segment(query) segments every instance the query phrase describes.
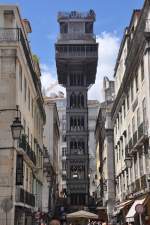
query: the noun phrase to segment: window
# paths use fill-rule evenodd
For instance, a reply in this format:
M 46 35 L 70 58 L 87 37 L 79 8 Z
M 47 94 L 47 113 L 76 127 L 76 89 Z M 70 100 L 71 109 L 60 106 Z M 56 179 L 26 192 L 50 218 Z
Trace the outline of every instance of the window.
M 23 171 L 24 173 L 23 168 L 23 156 L 21 155 L 17 155 L 16 168 L 16 185 L 23 185 L 23 180 L 24 174 Z
M 62 149 L 62 156 L 66 156 L 67 150 L 66 146 L 65 148 L 64 146 Z
M 34 113 L 34 112 L 33 99 L 32 97 L 31 104 L 31 108 L 32 118 Z
M 118 163 L 118 147 L 116 147 L 116 157 Z
M 123 104 L 123 107 L 124 119 L 126 115 L 126 109 L 125 100 Z
M 20 89 L 22 92 L 22 68 L 20 64 L 19 65 L 19 77 Z
M 66 120 L 66 114 L 63 114 L 62 116 L 62 120 Z
M 30 112 L 30 89 L 28 87 L 28 108 Z
M 65 22 L 61 22 L 60 25 L 60 33 L 64 34 L 62 33 L 68 33 L 68 23 Z
M 134 98 L 133 85 L 133 81 L 131 81 L 131 102 L 132 102 Z
M 25 77 L 24 80 L 24 98 L 26 102 L 27 87 L 27 82 Z
M 33 137 L 31 133 L 31 147 L 33 150 Z
M 145 97 L 142 102 L 142 106 L 143 116 L 143 121 L 146 121 L 146 116 L 147 118 L 146 113 L 146 102 Z
M 66 179 L 66 175 L 64 173 L 62 176 L 62 180 L 65 181 Z
M 135 82 L 136 92 L 137 92 L 139 87 L 138 86 L 138 71 L 135 78 Z
M 122 109 L 119 113 L 120 117 L 120 122 L 122 125 Z
M 132 134 L 134 134 L 135 130 L 135 118 L 133 116 L 132 121 Z
M 142 59 L 141 64 L 141 79 L 143 82 L 144 78 L 144 59 Z
M 137 127 L 139 127 L 140 123 L 140 109 L 138 107 L 137 112 Z
M 86 22 L 85 25 L 85 33 L 93 33 L 93 23 L 91 22 Z
M 66 122 L 63 122 L 62 125 L 62 130 L 66 130 Z
M 128 140 L 130 140 L 131 136 L 131 132 L 130 123 L 128 126 Z
M 140 171 L 140 175 L 143 175 L 144 174 L 143 161 L 143 156 L 141 152 L 139 150 L 139 163 Z
M 28 142 L 29 144 L 29 137 L 30 139 L 29 134 L 29 126 L 27 129 Z
M 128 90 L 127 97 L 127 110 L 129 110 L 129 92 Z
M 62 170 L 66 170 L 66 161 L 62 161 Z
M 26 133 L 26 123 L 25 119 L 23 119 L 23 123 L 24 133 Z
M 66 135 L 63 135 L 62 137 L 62 141 L 65 142 L 66 142 Z
M 135 177 L 137 180 L 138 176 L 138 162 L 136 154 L 134 157 L 134 163 L 135 169 L 134 167 L 135 171 Z

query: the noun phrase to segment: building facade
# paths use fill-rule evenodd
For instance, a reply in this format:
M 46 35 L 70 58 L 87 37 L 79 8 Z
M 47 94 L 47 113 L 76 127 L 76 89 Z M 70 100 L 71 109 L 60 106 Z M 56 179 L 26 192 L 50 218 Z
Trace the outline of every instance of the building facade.
M 88 133 L 88 112 L 87 95 L 88 87 L 95 82 L 98 53 L 98 46 L 95 38 L 93 34 L 93 23 L 95 19 L 95 13 L 91 10 L 85 14 L 74 11 L 69 13 L 61 12 L 58 15 L 58 21 L 60 25 L 60 35 L 56 44 L 56 62 L 58 78 L 59 83 L 66 87 L 67 97 L 66 115 L 67 125 L 66 139 L 67 141 L 67 189 L 68 203 L 74 206 L 81 206 L 88 205 L 89 191 L 89 166 Z
M 114 95 L 114 81 L 109 80 L 107 77 L 104 77 L 103 87 L 104 93 L 104 102 L 102 102 L 100 108 L 97 120 L 95 132 L 97 147 L 97 156 L 99 157 L 98 164 L 98 175 L 99 179 L 97 179 L 97 204 L 101 220 L 108 221 L 108 223 L 112 223 L 113 215 L 113 211 L 115 203 L 115 166 L 114 162 L 113 141 L 113 126 L 111 118 L 111 111 L 113 103 Z
M 114 125 L 114 143 L 115 165 L 116 191 L 116 211 L 115 213 L 120 224 L 126 221 L 128 222 L 134 222 L 134 224 L 139 224 L 139 220 L 137 215 L 135 212 L 135 206 L 138 204 L 142 204 L 145 209 L 142 219 L 142 223 L 146 224 L 150 224 L 148 215 L 150 214 L 150 207 L 148 202 L 149 192 L 149 184 L 150 164 L 149 155 L 150 119 L 149 113 L 150 107 L 149 100 L 150 102 L 150 79 L 149 74 L 150 66 L 149 62 L 150 58 L 149 46 L 150 30 L 150 1 L 145 0 L 143 8 L 140 10 L 134 10 L 129 26 L 125 30 L 124 36 L 120 48 L 115 69 L 115 90 L 116 98 L 112 110 L 112 117 Z
M 88 100 L 88 124 L 89 138 L 88 142 L 89 150 L 89 180 L 90 184 L 89 188 L 90 196 L 93 197 L 96 189 L 97 176 L 96 159 L 96 147 L 95 130 L 96 122 L 99 110 L 100 104 L 97 100 Z
M 59 129 L 60 127 L 60 136 L 59 153 L 59 170 L 58 174 L 59 178 L 59 195 L 63 197 L 66 197 L 66 183 L 67 175 L 66 177 L 67 170 L 66 166 L 67 167 L 66 161 L 67 151 L 66 134 L 66 98 L 65 98 L 63 93 L 59 92 L 61 93 L 56 94 L 53 96 L 51 96 L 51 99 L 55 102 L 56 102 L 57 107 L 58 111 L 59 118 L 60 124 Z
M 50 164 L 49 165 L 51 168 L 51 176 L 52 174 L 50 181 L 51 180 L 49 188 L 50 188 L 49 193 L 50 193 L 49 197 L 50 201 L 50 210 L 54 212 L 55 210 L 56 203 L 59 196 L 58 180 L 59 178 L 59 144 L 60 136 L 59 127 L 60 123 L 59 122 L 59 118 L 56 103 L 51 98 L 47 97 L 44 98 L 45 105 L 46 119 L 46 123 L 44 129 L 44 145 L 46 146 L 48 155 L 49 155 L 50 160 Z
M 41 92 L 40 71 L 37 57 L 33 57 L 31 51 L 28 40 L 28 33 L 31 33 L 31 27 L 29 21 L 21 18 L 18 7 L 11 5 L 0 5 L 0 24 L 1 28 L 0 33 L 0 206 L 0 225 L 7 224 L 13 225 L 30 224 L 33 222 L 34 213 L 38 210 L 42 210 L 42 191 L 43 169 L 43 126 L 45 122 L 45 112 L 43 106 L 43 100 Z M 23 127 L 22 133 L 18 140 L 13 140 L 10 127 L 15 117 L 18 117 Z M 18 105 L 19 111 L 16 110 L 16 105 Z

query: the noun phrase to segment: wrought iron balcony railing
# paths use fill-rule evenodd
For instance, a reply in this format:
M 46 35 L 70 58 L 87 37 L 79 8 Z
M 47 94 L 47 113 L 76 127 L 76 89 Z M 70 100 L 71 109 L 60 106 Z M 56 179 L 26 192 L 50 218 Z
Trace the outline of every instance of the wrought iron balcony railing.
M 67 18 L 71 19 L 73 18 L 78 19 L 82 19 L 80 18 L 84 19 L 83 18 L 95 20 L 95 18 L 96 16 L 94 11 L 92 10 L 87 11 L 89 12 L 80 12 L 76 11 L 66 12 L 58 12 L 58 20 L 63 19 L 69 19 Z
M 88 33 L 90 34 L 84 33 L 68 33 L 64 34 L 59 34 L 58 38 L 58 42 L 60 40 L 67 40 L 65 41 L 72 40 L 85 40 L 89 41 L 92 40 L 96 40 L 96 36 L 97 35 L 93 34 Z
M 78 57 L 92 57 L 97 58 L 98 56 L 98 52 L 97 45 L 69 45 L 63 46 L 57 45 L 56 48 L 56 58 L 61 58 Z
M 32 162 L 36 165 L 36 156 L 34 152 L 32 150 L 29 144 L 26 139 L 26 136 L 24 135 L 23 134 L 19 142 L 19 147 L 23 149 L 26 153 Z
M 35 198 L 34 194 L 28 192 L 23 189 L 24 188 L 17 187 L 16 190 L 16 202 L 17 202 L 21 203 L 26 204 L 33 207 L 35 206 Z
M 139 125 L 138 130 L 138 140 L 145 136 L 147 136 L 147 127 L 146 122 L 143 122 Z

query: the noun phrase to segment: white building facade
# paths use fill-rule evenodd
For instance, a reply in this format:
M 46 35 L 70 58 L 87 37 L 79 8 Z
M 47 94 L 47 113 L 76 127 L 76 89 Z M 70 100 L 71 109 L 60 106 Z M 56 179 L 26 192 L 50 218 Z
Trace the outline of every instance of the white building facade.
M 150 154 L 149 149 L 150 125 L 150 80 L 149 73 L 150 69 L 149 58 L 149 54 L 150 20 L 150 5 L 149 1 L 145 0 L 142 10 L 134 10 L 128 29 L 126 28 L 119 52 L 115 69 L 115 83 L 116 97 L 112 111 L 112 116 L 114 124 L 114 143 L 115 165 L 116 189 L 116 213 L 119 219 L 120 224 L 126 221 L 128 222 L 134 222 L 134 224 L 139 224 L 137 214 L 133 213 L 132 207 L 138 204 L 138 200 L 143 201 L 143 205 L 145 208 L 145 213 L 142 218 L 143 222 L 148 219 L 147 215 L 149 211 L 149 204 L 146 203 L 149 196 L 149 188 L 150 160 L 149 158 Z
M 0 5 L 0 77 L 0 206 L 0 224 L 2 225 L 6 223 L 12 225 L 31 224 L 34 220 L 34 212 L 42 210 L 42 191 L 43 169 L 43 126 L 45 122 L 45 112 L 43 106 L 44 102 L 41 94 L 40 71 L 37 57 L 32 56 L 28 40 L 28 35 L 31 31 L 29 20 L 22 20 L 18 7 L 9 5 Z M 16 116 L 20 118 L 23 129 L 19 140 L 13 140 L 10 127 L 13 121 Z M 16 105 L 18 105 L 19 111 L 17 114 L 16 110 Z M 6 208 L 8 209 L 6 218 Z

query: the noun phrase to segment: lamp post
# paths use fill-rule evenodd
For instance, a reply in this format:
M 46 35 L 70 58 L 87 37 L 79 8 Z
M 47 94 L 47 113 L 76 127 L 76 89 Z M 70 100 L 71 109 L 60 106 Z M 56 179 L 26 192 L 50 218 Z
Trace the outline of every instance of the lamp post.
M 127 156 L 124 161 L 126 166 L 126 167 L 130 169 L 132 166 L 132 158 L 129 156 Z

